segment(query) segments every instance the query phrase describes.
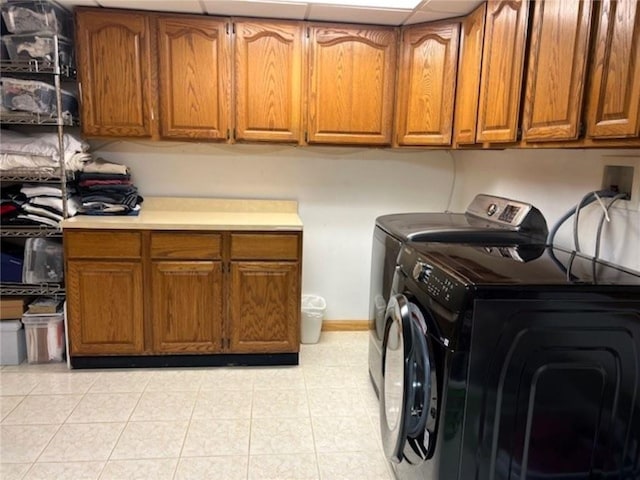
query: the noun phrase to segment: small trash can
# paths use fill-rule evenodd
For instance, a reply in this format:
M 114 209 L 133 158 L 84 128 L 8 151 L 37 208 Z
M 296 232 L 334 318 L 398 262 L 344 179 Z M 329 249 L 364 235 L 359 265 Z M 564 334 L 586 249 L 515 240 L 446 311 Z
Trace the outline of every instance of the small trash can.
M 301 342 L 306 344 L 313 343 L 317 343 L 320 337 L 321 329 L 326 307 L 326 302 L 324 298 L 316 295 L 303 295 L 302 300 L 301 337 Z

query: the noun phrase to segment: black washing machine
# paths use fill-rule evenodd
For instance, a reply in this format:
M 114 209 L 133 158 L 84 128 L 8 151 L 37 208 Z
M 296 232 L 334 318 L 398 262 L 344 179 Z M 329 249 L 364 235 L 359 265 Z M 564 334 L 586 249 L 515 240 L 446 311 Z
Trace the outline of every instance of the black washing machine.
M 640 480 L 640 274 L 562 249 L 531 245 L 505 246 L 409 243 L 401 249 L 394 293 L 387 309 L 383 348 L 383 379 L 380 395 L 380 426 L 385 453 L 399 480 Z
M 387 215 L 377 218 L 374 233 L 372 255 L 369 320 L 371 325 L 371 331 L 369 343 L 369 370 L 374 388 L 378 393 L 381 380 L 382 337 L 384 328 L 385 314 L 390 297 L 391 285 L 397 263 L 398 255 L 403 244 L 410 240 L 417 242 L 476 242 L 500 244 L 523 243 L 545 243 L 548 232 L 546 222 L 539 210 L 527 203 L 483 194 L 478 194 L 470 204 L 465 213 L 407 213 Z

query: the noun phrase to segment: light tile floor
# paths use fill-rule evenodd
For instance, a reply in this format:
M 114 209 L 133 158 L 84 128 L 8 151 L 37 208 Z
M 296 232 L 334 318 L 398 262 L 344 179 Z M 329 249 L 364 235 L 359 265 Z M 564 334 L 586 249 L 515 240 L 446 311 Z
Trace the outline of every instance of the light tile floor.
M 324 332 L 318 344 L 301 346 L 300 365 L 295 367 L 161 369 L 67 370 L 64 364 L 4 366 L 0 370 L 0 479 L 90 480 L 169 479 L 184 480 L 313 480 L 391 480 L 393 476 L 383 457 L 378 432 L 378 402 L 369 380 L 367 365 L 368 334 L 364 332 Z

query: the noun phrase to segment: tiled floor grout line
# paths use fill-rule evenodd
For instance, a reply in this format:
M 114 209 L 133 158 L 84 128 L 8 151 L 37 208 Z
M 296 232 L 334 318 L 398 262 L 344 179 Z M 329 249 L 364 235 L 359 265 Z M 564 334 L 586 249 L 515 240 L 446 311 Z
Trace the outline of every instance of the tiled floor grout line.
M 251 449 L 253 426 L 254 404 L 255 400 L 256 390 L 256 371 L 254 371 L 252 377 L 251 402 L 249 416 L 248 448 L 247 451 L 247 466 L 245 479 L 249 480 L 250 471 L 251 453 Z
M 133 407 L 130 412 L 119 434 L 105 462 L 97 478 L 99 480 L 101 479 L 104 474 L 111 459 L 111 457 L 124 433 L 135 410 L 139 404 L 142 398 L 144 392 L 144 388 L 141 392 L 127 392 L 130 393 L 139 393 L 138 399 Z M 108 392 L 111 393 L 128 393 L 126 392 Z M 104 374 L 103 371 L 98 378 Z M 104 394 L 102 393 L 96 393 L 99 394 Z M 146 390 L 146 384 L 145 387 Z
M 86 393 L 85 392 L 63 422 L 57 425 L 57 428 L 47 443 L 36 457 L 29 468 L 25 473 L 23 477 L 26 477 L 29 473 L 36 465 L 38 461 L 43 454 L 47 449 L 69 417 L 71 415 Z M 32 393 L 38 387 L 38 381 L 36 383 L 27 395 L 25 395 L 25 399 L 30 395 L 36 396 L 37 395 Z
M 371 393 L 366 389 L 367 383 L 363 381 L 362 372 L 366 372 L 366 355 L 362 344 L 354 342 L 342 344 L 338 341 L 340 337 L 336 335 L 329 338 L 322 348 L 314 351 L 312 346 L 303 354 L 301 350 L 301 364 L 293 368 L 299 372 L 282 372 L 286 369 L 274 369 L 273 373 L 268 369 L 253 369 L 253 375 L 248 371 L 251 383 L 250 387 L 235 384 L 237 380 L 241 385 L 247 377 L 233 373 L 228 376 L 224 375 L 220 377 L 203 375 L 193 379 L 200 382 L 192 395 L 184 395 L 184 399 L 191 397 L 190 410 L 186 410 L 182 400 L 175 404 L 184 414 L 188 411 L 190 415 L 178 415 L 186 422 L 186 428 L 181 438 L 181 442 L 177 460 L 174 456 L 166 457 L 159 457 L 160 453 L 152 453 L 157 449 L 144 449 L 135 454 L 131 453 L 135 458 L 120 460 L 131 460 L 132 463 L 118 466 L 118 470 L 128 471 L 135 468 L 146 468 L 144 463 L 140 463 L 141 466 L 135 466 L 136 461 L 142 462 L 153 459 L 153 463 L 164 463 L 163 471 L 167 478 L 179 479 L 179 472 L 183 473 L 198 471 L 204 472 L 201 468 L 206 468 L 208 462 L 189 464 L 186 470 L 181 470 L 180 461 L 188 457 L 183 457 L 186 446 L 190 446 L 190 451 L 200 458 L 221 457 L 216 452 L 209 449 L 203 449 L 187 443 L 189 432 L 197 421 L 197 417 L 234 419 L 247 418 L 247 413 L 243 412 L 248 408 L 248 434 L 246 455 L 241 456 L 246 459 L 246 468 L 238 463 L 234 467 L 234 472 L 239 474 L 239 478 L 250 479 L 254 475 L 259 475 L 270 471 L 274 472 L 273 468 L 287 468 L 286 464 L 304 466 L 304 471 L 322 480 L 322 475 L 320 457 L 326 454 L 329 456 L 322 461 L 326 468 L 325 473 L 332 477 L 333 472 L 349 472 L 350 478 L 356 478 L 357 470 L 354 470 L 348 459 L 353 457 L 357 463 L 369 457 L 375 460 L 375 471 L 381 476 L 393 478 L 385 462 L 385 469 L 383 470 L 378 458 L 384 459 L 382 448 L 376 433 L 376 448 L 372 445 L 365 448 L 360 444 L 350 441 L 344 444 L 345 450 L 341 451 L 335 448 L 342 443 L 336 444 L 330 448 L 325 448 L 326 452 L 318 452 L 318 437 L 319 433 L 324 445 L 331 437 L 324 438 L 326 426 L 334 424 L 326 422 L 321 418 L 331 416 L 332 412 L 336 414 L 352 416 L 353 409 L 359 409 L 361 418 L 358 422 L 351 420 L 358 430 L 363 432 L 376 430 L 373 400 L 367 396 Z M 25 475 L 28 475 L 42 455 L 50 446 L 52 440 L 75 413 L 78 413 L 78 408 L 89 399 L 100 404 L 100 400 L 91 398 L 89 394 L 106 394 L 121 393 L 123 387 L 128 393 L 138 385 L 137 378 L 146 382 L 141 391 L 135 393 L 137 397 L 125 421 L 117 407 L 114 411 L 114 419 L 119 418 L 118 423 L 123 423 L 123 427 L 118 433 L 113 445 L 106 461 L 100 460 L 100 465 L 91 466 L 92 474 L 96 474 L 98 479 L 104 479 L 108 472 L 107 467 L 110 461 L 114 461 L 113 455 L 118 445 L 123 440 L 126 428 L 133 423 L 134 413 L 141 406 L 145 393 L 149 393 L 148 389 L 153 382 L 156 392 L 174 390 L 184 392 L 183 384 L 177 385 L 164 384 L 165 389 L 162 388 L 165 377 L 151 377 L 155 372 L 149 371 L 147 375 L 133 376 L 131 384 L 128 380 L 124 383 L 107 381 L 103 385 L 102 392 L 91 392 L 101 380 L 108 380 L 104 377 L 96 377 L 80 397 L 77 403 L 66 417 L 62 425 L 58 425 L 55 431 L 34 462 L 29 463 Z M 261 444 L 263 432 L 268 434 L 268 430 L 260 429 L 259 438 L 253 439 L 255 415 L 259 413 L 259 418 L 290 418 L 292 411 L 288 411 L 288 406 L 295 408 L 296 414 L 305 415 L 309 424 L 310 432 L 303 436 L 297 436 L 305 430 L 301 422 L 286 421 L 292 425 L 290 433 L 293 438 L 308 438 L 313 448 L 303 448 L 314 455 L 305 455 L 305 459 L 296 458 L 303 454 L 295 454 L 285 451 L 278 453 L 281 449 L 275 447 L 264 452 L 272 451 L 275 453 L 264 453 L 255 455 L 256 459 L 252 469 L 251 465 L 253 440 L 257 440 Z M 242 412 L 237 408 L 231 408 L 225 400 L 226 396 L 214 395 L 210 398 L 205 395 L 206 399 L 200 407 L 198 402 L 208 385 L 210 392 L 218 391 L 228 386 L 230 390 L 247 392 L 250 396 L 249 405 L 242 408 Z M 35 385 L 31 388 L 29 394 L 23 395 L 19 402 L 8 411 L 4 418 L 11 414 L 24 400 L 30 393 L 41 385 L 39 378 Z M 319 395 L 327 389 L 337 390 L 333 393 L 329 392 L 326 403 L 322 398 L 314 399 L 314 409 L 311 408 L 312 399 L 310 394 Z M 162 417 L 170 421 L 178 421 L 174 418 L 170 418 L 172 410 L 162 410 Z M 180 436 L 172 435 L 174 448 L 176 452 Z M 108 416 L 104 416 L 104 423 L 116 423 Z M 84 423 L 92 423 L 91 417 L 84 417 Z M 274 391 L 260 399 L 260 393 Z M 63 467 L 57 466 L 54 471 L 64 471 Z M 286 390 L 287 394 L 278 394 L 277 390 Z M 241 399 L 243 394 L 236 394 L 235 398 Z M 366 478 L 366 466 L 361 478 Z M 350 389 L 349 394 L 338 390 Z M 147 422 L 161 421 L 147 418 Z M 298 395 L 293 394 L 289 391 L 299 391 Z M 21 386 L 16 382 L 16 392 Z M 43 390 L 42 395 L 52 395 Z M 60 388 L 53 382 L 51 387 Z M 315 460 L 315 467 L 309 464 Z M 305 396 L 303 404 L 300 396 Z M 275 404 L 282 405 L 284 411 Z M 179 381 L 185 378 L 178 375 Z M 150 407 L 149 413 L 156 410 Z M 207 478 L 201 474 L 198 478 Z M 347 337 L 348 342 L 351 342 L 351 337 Z M 293 427 L 297 422 L 300 427 Z M 74 461 L 71 463 L 81 463 L 81 461 Z M 118 392 L 112 390 L 113 385 Z M 263 387 L 258 391 L 255 387 Z M 196 416 L 198 407 L 200 414 Z M 89 414 L 85 407 L 84 413 Z M 256 399 L 262 400 L 256 404 Z M 275 403 L 269 399 L 278 400 Z M 290 451 L 300 451 L 296 448 Z M 320 419 L 320 423 L 313 421 Z M 167 381 L 171 382 L 170 375 Z M 105 415 L 110 409 L 104 411 Z M 235 450 L 228 453 L 234 454 Z M 285 457 L 280 459 L 275 457 Z M 90 467 L 81 467 L 85 469 Z
M 303 375 L 305 386 L 305 392 L 307 399 L 307 406 L 309 410 L 309 418 L 313 442 L 317 476 L 318 480 L 322 480 L 320 468 L 320 463 L 318 451 L 316 443 L 316 435 L 314 427 L 313 416 L 312 418 L 311 412 L 309 396 L 309 387 L 307 383 L 306 378 L 304 375 L 304 369 L 303 371 Z
M 193 420 L 193 417 L 195 410 L 200 394 L 202 390 L 202 385 L 203 379 L 201 379 L 197 390 L 196 391 L 194 401 L 191 409 L 191 413 L 189 417 L 182 441 L 175 468 L 172 477 L 175 480 L 183 455 L 182 455 L 191 424 Z

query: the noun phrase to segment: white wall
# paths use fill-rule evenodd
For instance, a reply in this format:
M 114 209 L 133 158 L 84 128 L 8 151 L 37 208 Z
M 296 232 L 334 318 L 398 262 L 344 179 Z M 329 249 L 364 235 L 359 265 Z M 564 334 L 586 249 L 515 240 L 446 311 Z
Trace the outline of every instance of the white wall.
M 143 196 L 163 196 L 295 199 L 299 202 L 299 214 L 304 224 L 303 265 L 303 293 L 321 294 L 327 301 L 326 318 L 332 320 L 365 320 L 368 316 L 369 277 L 372 236 L 375 218 L 381 214 L 410 211 L 441 211 L 447 208 L 453 182 L 453 160 L 447 152 L 401 151 L 379 149 L 258 145 L 225 145 L 165 142 L 97 142 L 92 143 L 94 154 L 130 166 L 134 181 Z
M 578 203 L 583 196 L 592 190 L 601 190 L 604 165 L 620 165 L 633 166 L 635 175 L 631 202 L 617 202 L 610 212 L 611 222 L 603 227 L 600 257 L 640 272 L 640 150 L 549 150 L 461 151 L 453 151 L 457 173 L 452 206 L 453 210 L 464 209 L 476 193 L 481 192 L 519 199 L 531 203 L 541 210 L 547 221 L 550 229 L 563 214 Z M 581 250 L 589 255 L 594 253 L 596 233 L 602 210 L 595 204 L 591 204 L 580 213 L 579 239 Z M 558 232 L 556 239 L 557 244 L 573 248 L 573 217 L 567 220 Z
M 380 214 L 410 211 L 463 211 L 476 193 L 482 192 L 520 199 L 536 205 L 546 217 L 550 226 L 588 191 L 600 188 L 603 164 L 634 165 L 636 174 L 633 205 L 623 205 L 611 213 L 612 221 L 604 230 L 602 257 L 640 271 L 640 157 L 637 150 L 538 150 L 460 151 L 455 152 L 327 147 L 304 147 L 261 145 L 224 145 L 170 142 L 111 142 L 93 142 L 94 153 L 107 159 L 129 165 L 142 195 L 162 196 L 295 199 L 299 202 L 299 212 L 304 224 L 303 292 L 324 295 L 328 305 L 326 318 L 332 320 L 363 320 L 367 318 L 371 244 L 374 220 Z M 592 252 L 599 213 L 593 205 L 584 211 L 580 234 L 583 250 Z M 571 221 L 557 234 L 559 243 L 571 246 Z

